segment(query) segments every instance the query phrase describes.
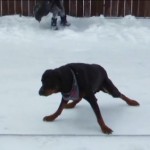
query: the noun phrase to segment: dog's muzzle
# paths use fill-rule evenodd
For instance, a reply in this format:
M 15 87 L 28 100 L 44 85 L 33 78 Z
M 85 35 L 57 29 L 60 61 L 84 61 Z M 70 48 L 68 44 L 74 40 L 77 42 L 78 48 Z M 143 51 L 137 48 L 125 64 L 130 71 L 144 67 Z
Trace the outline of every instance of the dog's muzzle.
M 44 94 L 45 92 L 42 86 L 39 91 L 39 95 L 42 96 L 46 95 Z
M 42 87 L 44 86 L 42 86 L 39 91 L 39 95 L 42 96 L 48 96 L 54 93 L 57 93 L 59 91 L 51 89 L 46 89 Z

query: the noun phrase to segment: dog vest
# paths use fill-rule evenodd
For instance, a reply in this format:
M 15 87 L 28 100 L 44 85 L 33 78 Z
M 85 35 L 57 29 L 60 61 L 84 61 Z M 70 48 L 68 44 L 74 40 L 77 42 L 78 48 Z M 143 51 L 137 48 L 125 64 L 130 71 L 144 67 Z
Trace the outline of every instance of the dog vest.
M 67 93 L 62 93 L 62 96 L 65 101 L 73 100 L 74 101 L 79 99 L 79 89 L 76 77 L 72 69 L 71 68 L 71 72 L 73 77 L 73 81 L 71 91 Z

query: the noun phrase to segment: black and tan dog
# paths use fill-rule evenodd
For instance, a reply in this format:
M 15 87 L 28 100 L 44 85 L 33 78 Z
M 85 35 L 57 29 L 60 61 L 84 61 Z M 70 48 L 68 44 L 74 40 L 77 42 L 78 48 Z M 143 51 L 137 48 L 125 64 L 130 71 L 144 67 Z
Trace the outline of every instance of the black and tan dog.
M 96 92 L 102 91 L 111 95 L 115 98 L 120 98 L 125 101 L 128 105 L 133 106 L 138 106 L 139 104 L 138 102 L 129 98 L 124 95 L 116 88 L 112 82 L 108 77 L 106 72 L 104 68 L 96 64 L 73 63 L 64 66 L 62 66 L 53 70 L 46 70 L 43 75 L 42 78 L 42 86 L 39 91 L 39 94 L 43 96 L 47 96 L 52 94 L 55 93 L 61 92 L 62 96 L 61 102 L 59 107 L 57 111 L 53 114 L 45 117 L 42 119 L 45 121 L 52 121 L 54 120 L 60 115 L 64 108 L 74 108 L 81 100 L 83 98 L 89 102 L 92 108 L 95 113 L 99 126 L 100 125 L 102 132 L 106 134 L 111 134 L 113 130 L 109 128 L 105 123 L 102 117 L 95 95 Z M 69 100 L 73 100 L 73 102 L 69 103 L 68 102 Z

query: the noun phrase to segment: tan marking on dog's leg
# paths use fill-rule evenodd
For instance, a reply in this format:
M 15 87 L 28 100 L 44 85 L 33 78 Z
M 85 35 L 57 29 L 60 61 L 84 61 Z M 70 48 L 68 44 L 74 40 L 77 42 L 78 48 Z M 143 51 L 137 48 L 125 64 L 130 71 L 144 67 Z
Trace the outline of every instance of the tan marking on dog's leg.
M 139 106 L 140 105 L 137 101 L 133 100 L 122 94 L 121 95 L 121 99 L 123 99 L 128 105 L 133 106 Z
M 55 113 L 51 115 L 47 116 L 46 115 L 43 119 L 43 121 L 52 121 L 56 119 L 62 112 L 64 108 L 67 103 L 67 101 L 62 100 L 59 107 Z
M 76 100 L 74 101 L 65 105 L 65 108 L 68 109 L 74 108 L 81 100 L 82 98 L 78 100 Z

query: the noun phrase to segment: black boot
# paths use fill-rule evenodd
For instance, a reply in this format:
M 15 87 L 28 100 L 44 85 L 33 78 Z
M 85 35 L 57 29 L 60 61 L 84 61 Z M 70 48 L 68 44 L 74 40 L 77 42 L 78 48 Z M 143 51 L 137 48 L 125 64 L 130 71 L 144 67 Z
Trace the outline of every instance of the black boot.
M 51 21 L 51 28 L 55 30 L 58 30 L 57 23 L 57 18 L 52 18 Z
M 66 15 L 65 16 L 61 16 L 61 20 L 60 24 L 63 26 L 70 26 L 70 23 L 67 22 Z

